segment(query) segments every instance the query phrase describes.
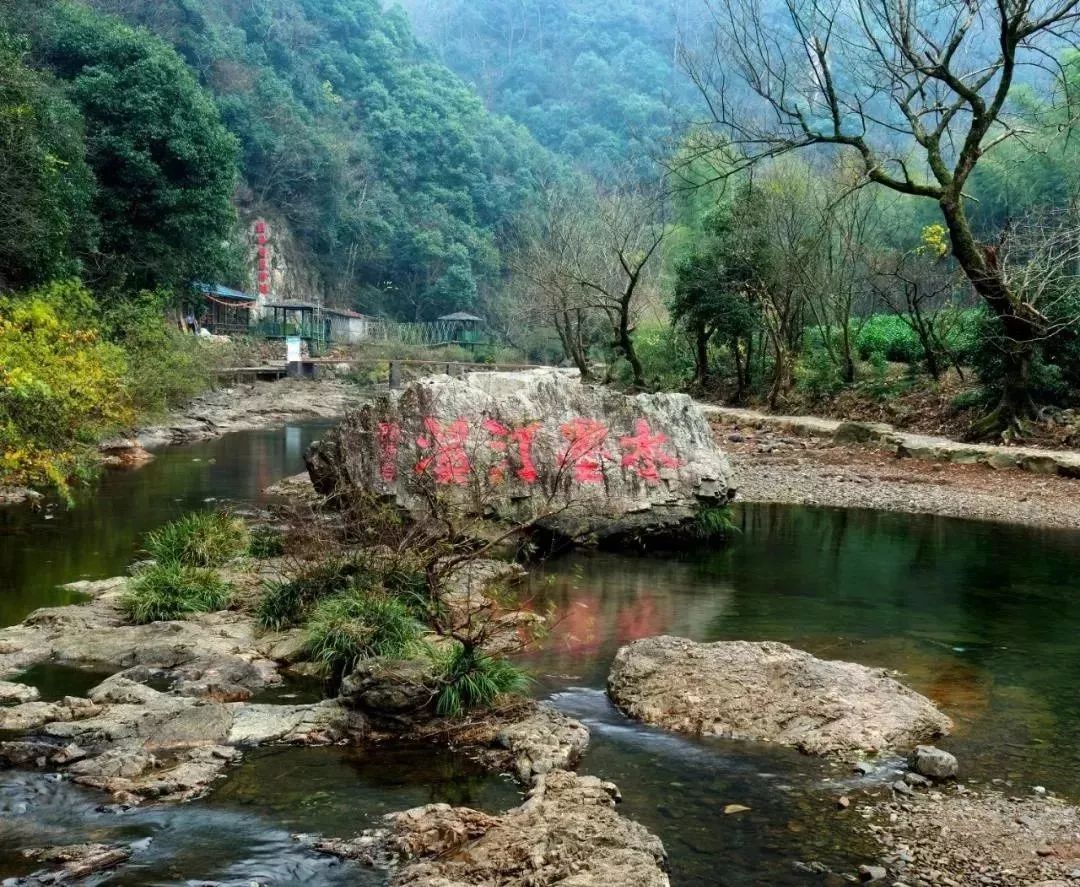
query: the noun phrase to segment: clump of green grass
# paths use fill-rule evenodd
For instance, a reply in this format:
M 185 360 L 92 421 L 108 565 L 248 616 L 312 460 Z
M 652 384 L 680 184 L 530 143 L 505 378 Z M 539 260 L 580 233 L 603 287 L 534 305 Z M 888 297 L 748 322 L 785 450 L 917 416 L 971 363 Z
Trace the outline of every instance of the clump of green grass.
M 721 506 L 708 506 L 700 508 L 695 516 L 694 527 L 694 535 L 701 540 L 724 539 L 740 531 L 734 521 L 732 509 L 727 505 Z
M 529 676 L 517 666 L 503 658 L 493 657 L 455 642 L 449 649 L 432 651 L 439 688 L 436 695 L 436 712 L 442 717 L 458 717 L 471 710 L 479 708 L 490 708 L 501 695 L 524 692 L 530 684 Z
M 305 567 L 289 580 L 267 582 L 256 610 L 256 617 L 260 626 L 268 630 L 279 631 L 302 623 L 319 601 L 336 595 L 351 587 L 377 587 L 380 578 L 367 559 L 361 555 L 342 558 L 333 558 Z
M 267 559 L 281 557 L 284 553 L 284 534 L 274 527 L 262 526 L 251 529 L 248 553 L 251 557 L 259 559 Z
M 121 608 L 133 623 L 142 624 L 158 621 L 182 619 L 194 613 L 218 611 L 227 607 L 231 597 L 231 588 L 214 570 L 171 562 L 155 563 L 141 571 L 134 577 L 128 590 L 121 600 Z
M 339 677 L 353 669 L 358 661 L 372 657 L 407 658 L 420 652 L 423 627 L 404 600 L 377 590 L 353 587 L 344 592 L 320 601 L 314 610 L 308 625 L 307 650 L 313 661 L 321 663 L 332 676 Z
M 250 542 L 250 534 L 245 523 L 233 515 L 223 512 L 193 512 L 149 534 L 145 543 L 145 549 L 152 558 L 160 563 L 172 563 L 201 568 L 216 567 L 246 553 Z

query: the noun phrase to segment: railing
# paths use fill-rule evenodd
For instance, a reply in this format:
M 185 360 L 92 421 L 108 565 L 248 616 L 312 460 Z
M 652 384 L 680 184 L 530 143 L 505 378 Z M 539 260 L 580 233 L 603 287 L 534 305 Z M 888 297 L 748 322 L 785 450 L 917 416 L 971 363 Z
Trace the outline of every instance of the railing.
M 370 325 L 370 342 L 399 344 L 408 346 L 429 347 L 448 345 L 458 345 L 469 347 L 477 345 L 490 344 L 490 337 L 485 331 L 466 327 L 462 321 L 439 321 L 412 323 L 401 323 L 389 321 L 377 321 Z

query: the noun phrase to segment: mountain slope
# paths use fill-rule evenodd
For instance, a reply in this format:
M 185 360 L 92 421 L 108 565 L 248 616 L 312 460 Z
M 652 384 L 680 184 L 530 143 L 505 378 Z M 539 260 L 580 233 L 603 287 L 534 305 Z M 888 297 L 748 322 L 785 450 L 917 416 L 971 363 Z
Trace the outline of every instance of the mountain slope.
M 404 317 L 429 317 L 451 308 L 469 307 L 501 281 L 499 240 L 529 203 L 534 177 L 547 171 L 552 161 L 521 126 L 490 114 L 473 92 L 416 42 L 403 12 L 386 12 L 372 0 L 86 0 L 97 12 L 145 27 L 176 48 L 214 100 L 224 122 L 240 143 L 240 208 L 246 216 L 268 213 L 282 217 L 317 269 L 320 287 L 333 301 L 370 311 L 383 310 Z M 53 68 L 62 67 L 55 44 L 55 16 L 78 4 L 63 0 L 42 5 L 38 0 L 10 0 L 23 8 L 11 17 L 12 27 L 30 29 L 35 60 Z

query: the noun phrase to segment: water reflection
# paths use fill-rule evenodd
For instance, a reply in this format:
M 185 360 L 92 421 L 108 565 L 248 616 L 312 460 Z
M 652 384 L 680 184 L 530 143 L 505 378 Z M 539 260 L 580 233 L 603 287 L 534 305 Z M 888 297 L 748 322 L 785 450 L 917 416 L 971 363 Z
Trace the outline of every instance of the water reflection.
M 799 755 L 754 744 L 699 741 L 669 736 L 625 720 L 602 693 L 615 650 L 637 637 L 667 633 L 703 640 L 779 640 L 829 658 L 841 658 L 902 671 L 906 681 L 936 700 L 957 722 L 957 733 L 946 743 L 961 759 L 968 780 L 1006 776 L 1022 786 L 1040 784 L 1080 799 L 1080 536 L 928 517 L 792 507 L 744 506 L 739 511 L 740 534 L 725 548 L 665 559 L 585 553 L 551 563 L 531 579 L 537 607 L 550 607 L 560 618 L 543 650 L 526 657 L 538 674 L 540 690 L 589 724 L 595 738 L 584 767 L 621 785 L 627 812 L 659 833 L 671 853 L 675 884 L 806 883 L 790 866 L 800 856 L 853 867 L 865 844 L 833 804 L 836 794 L 861 784 L 848 774 Z M 725 803 L 750 805 L 752 811 L 732 818 L 721 815 Z M 869 781 L 889 778 L 888 765 Z
M 324 422 L 311 422 L 270 430 L 231 434 L 213 441 L 162 450 L 152 462 L 136 471 L 109 471 L 93 489 L 85 490 L 74 510 L 52 501 L 40 514 L 24 508 L 0 508 L 0 626 L 16 623 L 37 607 L 72 603 L 77 596 L 57 586 L 77 580 L 105 578 L 123 573 L 136 554 L 143 534 L 188 511 L 231 503 L 258 504 L 267 500 L 262 490 L 284 477 L 303 470 L 302 451 L 329 426 Z

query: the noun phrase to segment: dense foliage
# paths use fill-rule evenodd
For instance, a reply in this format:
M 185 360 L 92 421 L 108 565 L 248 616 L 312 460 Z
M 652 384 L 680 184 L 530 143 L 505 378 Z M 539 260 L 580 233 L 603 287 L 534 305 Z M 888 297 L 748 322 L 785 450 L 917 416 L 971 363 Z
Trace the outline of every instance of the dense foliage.
M 582 0 L 527 0 L 521 3 L 487 0 L 406 0 L 406 6 L 420 35 L 432 45 L 447 64 L 475 86 L 490 107 L 525 124 L 542 143 L 604 179 L 626 166 L 650 174 L 650 153 L 662 147 L 697 100 L 697 92 L 682 71 L 679 55 L 683 40 L 699 34 L 705 6 L 683 2 L 657 3 L 644 0 L 621 0 L 600 4 Z
M 32 199 L 22 208 L 30 255 L 0 272 L 17 282 L 49 280 L 59 272 L 80 272 L 103 301 L 113 301 L 125 293 L 162 287 L 178 290 L 197 277 L 237 276 L 239 268 L 228 242 L 235 234 L 236 216 L 232 201 L 236 178 L 236 142 L 222 124 L 218 111 L 181 58 L 161 40 L 74 3 L 60 2 L 31 10 L 18 2 L 0 14 L 0 28 L 30 43 L 30 54 L 7 61 L 23 86 L 2 96 L 2 117 L 26 121 L 14 141 L 11 164 L 23 169 L 38 168 L 44 199 Z M 25 67 L 26 60 L 35 63 L 37 72 Z
M 87 473 L 92 464 L 91 446 L 96 436 L 132 419 L 125 387 L 127 367 L 123 350 L 105 340 L 88 318 L 94 305 L 88 292 L 75 284 L 58 284 L 15 298 L 0 298 L 0 476 L 8 483 L 53 486 L 66 494 L 70 478 Z
M 216 101 L 227 127 L 240 140 L 243 208 L 282 217 L 313 259 L 328 294 L 368 311 L 384 310 L 405 318 L 431 318 L 446 311 L 471 307 L 500 280 L 502 269 L 497 239 L 527 202 L 535 173 L 550 162 L 522 128 L 488 114 L 476 95 L 417 44 L 403 15 L 383 9 L 377 0 L 270 0 L 256 4 L 211 2 L 207 0 L 94 0 L 93 6 L 145 26 L 175 46 Z
M 83 119 L 59 83 L 27 66 L 24 43 L 0 32 L 0 285 L 23 286 L 77 274 L 80 258 L 95 244 L 96 226 L 89 209 L 94 191 L 93 178 L 86 163 Z

